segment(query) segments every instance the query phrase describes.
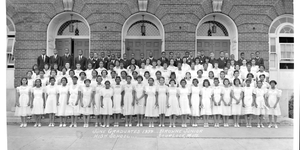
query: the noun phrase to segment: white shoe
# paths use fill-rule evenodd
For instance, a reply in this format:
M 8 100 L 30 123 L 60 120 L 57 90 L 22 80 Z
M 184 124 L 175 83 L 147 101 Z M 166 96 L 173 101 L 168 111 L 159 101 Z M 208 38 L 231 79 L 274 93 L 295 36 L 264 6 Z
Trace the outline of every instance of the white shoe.
M 110 125 L 106 125 L 106 128 L 110 127 L 108 126 Z
M 98 125 L 99 124 L 95 123 L 95 127 L 98 127 Z
M 51 123 L 47 126 L 51 127 L 53 125 Z
M 172 126 L 170 123 L 169 127 L 171 128 Z
M 278 127 L 276 123 L 274 126 L 274 128 L 276 128 L 277 130 Z
M 52 125 L 53 128 L 55 126 L 53 122 Z
M 125 124 L 125 127 L 128 127 L 128 124 Z
M 72 128 L 73 126 L 73 124 L 72 124 L 68 127 Z
M 136 126 L 139 127 L 140 126 L 138 122 Z
M 260 124 L 257 124 L 257 128 L 260 128 Z
M 38 125 L 39 124 L 35 124 L 34 127 L 37 127 Z
M 63 124 L 63 127 L 66 127 L 66 124 Z
M 152 128 L 154 128 L 154 122 L 152 125 Z
M 196 127 L 199 125 L 195 124 L 195 128 Z
M 77 124 L 74 124 L 73 127 L 76 128 L 77 126 Z
M 149 127 L 150 129 L 152 126 L 150 122 Z
M 87 129 L 89 125 L 90 124 L 86 124 Z
M 20 126 L 21 129 L 23 126 L 23 122 Z
M 262 124 L 260 124 L 262 129 L 263 127 L 264 129 L 264 125 Z
M 133 126 L 131 125 L 133 124 L 129 123 L 129 127 Z
M 270 124 L 269 123 L 268 128 L 271 128 L 272 126 L 272 124 Z
M 163 125 L 162 123 L 162 127 L 165 127 L 164 123 Z
M 140 127 L 144 126 L 142 125 L 144 124 L 140 123 Z
M 183 127 L 184 127 L 184 124 L 180 125 Z
M 159 127 L 161 127 L 161 124 L 159 124 Z
M 41 127 L 41 123 L 40 124 L 39 122 L 38 127 Z
M 27 123 L 23 124 L 24 129 L 26 126 L 27 128 Z
M 237 124 L 238 129 L 240 127 L 238 123 Z
M 60 124 L 59 127 L 62 127 L 64 125 Z

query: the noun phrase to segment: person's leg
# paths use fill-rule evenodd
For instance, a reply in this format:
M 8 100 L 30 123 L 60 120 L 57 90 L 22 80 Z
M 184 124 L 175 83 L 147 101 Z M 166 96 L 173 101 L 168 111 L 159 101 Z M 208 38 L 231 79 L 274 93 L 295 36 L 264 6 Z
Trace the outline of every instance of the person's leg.
M 120 115 L 122 114 L 117 114 L 117 125 L 119 125 Z
M 170 125 L 168 126 L 172 126 L 172 118 L 173 120 L 172 116 L 174 115 L 170 115 L 169 117 L 169 121 Z
M 86 115 L 83 115 L 84 125 L 85 127 L 86 123 Z
M 184 115 L 181 115 L 182 125 L 183 127 L 184 123 Z
M 244 115 L 246 123 L 247 128 L 249 124 L 248 121 L 248 115 L 246 115 L 248 114 Z
M 185 115 L 184 122 L 185 122 L 185 126 L 187 126 L 187 119 L 188 115 Z
M 252 114 L 250 114 L 249 117 L 249 125 L 252 126 L 252 123 L 251 125 L 252 121 Z
M 129 123 L 131 126 L 132 122 L 132 115 L 130 115 L 129 118 Z
M 278 116 L 274 115 L 274 124 L 277 125 L 277 117 Z
M 141 117 L 140 120 L 140 125 L 143 125 L 143 121 L 144 115 L 142 114 L 139 116 Z
M 240 115 L 235 116 L 237 117 L 237 125 L 239 126 Z

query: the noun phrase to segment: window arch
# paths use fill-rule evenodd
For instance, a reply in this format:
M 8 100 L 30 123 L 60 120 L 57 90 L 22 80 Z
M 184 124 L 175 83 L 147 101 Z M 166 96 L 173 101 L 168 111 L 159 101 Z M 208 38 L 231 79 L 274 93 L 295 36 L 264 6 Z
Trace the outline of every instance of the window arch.
M 7 67 L 10 68 L 14 68 L 14 61 L 15 61 L 13 53 L 14 53 L 15 36 L 15 26 L 12 20 L 12 19 L 7 16 L 6 22 L 7 24 Z

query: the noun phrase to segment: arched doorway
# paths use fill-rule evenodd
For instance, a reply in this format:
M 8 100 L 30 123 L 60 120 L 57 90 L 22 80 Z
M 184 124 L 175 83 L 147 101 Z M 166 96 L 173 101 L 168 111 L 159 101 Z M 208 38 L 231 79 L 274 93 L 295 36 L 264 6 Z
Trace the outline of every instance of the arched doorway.
M 141 53 L 144 53 L 145 57 L 148 57 L 151 51 L 155 59 L 156 58 L 160 57 L 161 52 L 165 50 L 164 38 L 165 38 L 163 25 L 162 24 L 160 20 L 155 16 L 149 13 L 143 12 L 139 12 L 129 17 L 125 22 L 122 28 L 122 37 L 121 52 L 122 54 L 126 53 L 128 57 L 129 56 L 133 53 L 135 54 L 136 59 L 139 59 Z M 141 31 L 144 30 L 144 32 Z
M 56 48 L 58 53 L 58 55 L 63 55 L 65 49 L 69 49 L 71 54 L 76 57 L 78 54 L 78 50 L 83 50 L 83 52 L 84 56 L 88 57 L 89 55 L 90 43 L 90 28 L 88 23 L 85 18 L 78 14 L 73 12 L 64 12 L 55 16 L 50 22 L 48 26 L 47 33 L 47 52 L 48 56 L 53 54 L 53 49 Z
M 211 13 L 202 18 L 198 24 L 196 28 L 195 52 L 197 55 L 197 52 L 203 50 L 205 54 L 205 55 L 209 56 L 209 53 L 212 52 L 214 53 L 216 58 L 220 57 L 219 56 L 219 51 L 227 52 L 231 55 L 232 54 L 234 54 L 236 61 L 238 58 L 238 31 L 236 25 L 232 19 L 226 15 L 219 13 Z

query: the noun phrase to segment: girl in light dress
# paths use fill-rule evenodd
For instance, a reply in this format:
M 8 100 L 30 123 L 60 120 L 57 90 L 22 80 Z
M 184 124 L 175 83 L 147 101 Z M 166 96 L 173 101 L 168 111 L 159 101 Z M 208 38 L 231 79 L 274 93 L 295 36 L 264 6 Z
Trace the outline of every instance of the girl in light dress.
M 187 85 L 186 83 L 186 87 L 190 88 L 191 87 L 193 83 L 192 82 L 191 73 L 190 72 L 186 72 L 185 76 L 184 80 L 185 78 Z
M 255 87 L 256 87 L 255 79 L 253 74 L 252 73 L 248 73 L 246 77 L 247 77 L 243 85 L 243 87 L 247 86 L 246 81 L 247 80 L 249 79 L 250 83 L 250 87 L 254 88 Z
M 182 69 L 185 73 L 186 72 L 190 70 L 190 66 L 191 65 L 187 64 L 187 58 L 185 57 L 183 57 L 182 62 Z
M 92 79 L 92 73 L 93 69 L 92 64 L 90 61 L 87 66 L 87 70 L 85 70 L 86 76 L 87 74 L 87 79 Z
M 83 72 L 83 70 L 81 70 L 81 66 L 80 63 L 77 63 L 76 65 L 76 69 L 74 70 L 75 74 L 75 76 L 79 77 L 81 72 Z
M 154 127 L 154 118 L 158 117 L 158 108 L 159 106 L 158 101 L 156 97 L 156 87 L 154 85 L 154 80 L 153 78 L 149 78 L 148 83 L 149 81 L 149 86 L 146 86 L 145 89 L 145 105 L 146 103 L 145 115 L 147 118 L 148 116 L 150 120 L 149 123 L 149 127 Z
M 152 66 L 153 67 L 149 68 L 150 76 L 154 79 L 157 71 L 159 71 L 157 67 L 156 60 L 152 60 Z
M 139 82 L 137 81 L 138 73 L 137 71 L 133 71 L 132 76 L 132 83 L 131 81 L 132 85 L 136 86 L 135 85 Z
M 144 73 L 144 77 L 142 82 L 144 86 L 148 86 L 149 85 L 148 80 L 150 79 L 150 75 L 149 71 L 147 71 Z
M 168 70 L 168 66 L 167 62 L 164 62 L 163 65 L 163 69 L 161 71 L 162 78 L 163 76 L 165 80 L 165 83 L 168 83 L 169 81 L 169 79 L 171 72 L 172 71 Z
M 224 127 L 229 127 L 228 120 L 230 115 L 231 117 L 231 105 L 232 101 L 231 94 L 231 88 L 229 84 L 229 79 L 225 78 L 223 82 L 224 86 L 223 90 L 222 91 L 222 99 L 223 103 L 222 108 L 222 114 L 224 123 Z
M 222 114 L 222 97 L 221 99 L 222 95 L 222 91 L 223 87 L 222 87 L 218 84 L 220 83 L 218 78 L 214 78 L 214 86 L 212 87 L 213 91 L 212 102 L 213 102 L 212 113 L 214 116 L 214 123 L 215 123 L 214 127 L 218 128 L 219 126 L 220 118 Z
M 209 127 L 208 119 L 211 114 L 212 116 L 212 103 L 213 91 L 211 87 L 210 88 L 210 83 L 208 79 L 205 79 L 203 82 L 203 88 L 202 88 L 200 93 L 201 97 L 200 101 L 201 109 L 201 115 L 203 115 L 204 119 L 204 127 Z
M 233 80 L 233 85 L 231 93 L 232 103 L 232 113 L 234 121 L 234 127 L 239 127 L 239 122 L 240 116 L 242 113 L 242 107 L 243 91 L 241 86 L 240 88 L 241 83 L 240 79 L 237 78 Z
M 39 79 L 41 79 L 42 85 L 43 88 L 47 86 L 48 84 L 49 78 L 46 78 L 44 75 L 45 73 L 42 69 L 39 73 Z
M 78 84 L 80 87 L 84 87 L 85 86 L 86 74 L 85 72 L 80 72 L 79 75 L 78 79 L 79 77 Z M 91 83 L 91 80 L 90 81 Z
M 252 126 L 251 127 L 252 116 L 254 113 L 253 109 L 255 108 L 253 108 L 255 105 L 255 96 L 253 92 L 254 92 L 254 87 L 252 87 L 250 86 L 251 82 L 251 79 L 247 79 L 246 81 L 246 85 L 243 89 L 244 96 L 243 101 L 243 111 L 242 109 L 244 116 L 245 114 L 246 123 L 246 127 L 247 127 L 251 128 Z
M 66 62 L 64 67 L 66 68 L 66 72 L 69 76 L 69 71 L 71 70 L 70 65 L 70 63 Z
M 175 126 L 176 116 L 177 116 L 181 115 L 180 110 L 180 106 L 178 90 L 176 85 L 176 81 L 173 79 L 172 78 L 169 82 L 169 86 L 170 85 L 167 89 L 167 111 L 166 116 L 169 116 L 170 122 L 169 128 L 170 127 L 177 127 Z
M 267 89 L 262 88 L 262 81 L 257 81 L 257 88 L 255 88 L 254 93 L 256 98 L 255 101 L 256 108 L 254 108 L 254 115 L 258 116 L 257 117 L 257 126 L 258 128 L 262 127 L 262 128 L 264 127 L 263 122 L 263 116 L 265 115 L 266 111 L 266 100 L 265 96 L 267 92 Z
M 151 63 L 150 65 L 151 61 L 148 57 L 146 60 L 145 67 L 145 68 L 148 72 L 152 67 Z
M 123 87 L 123 85 L 127 84 L 127 72 L 125 71 L 121 71 L 121 82 L 120 83 Z
M 203 64 L 202 76 L 204 79 L 208 79 L 209 75 L 209 71 L 211 70 L 208 70 L 208 64 L 206 63 Z
M 159 84 L 155 87 L 157 87 L 157 91 L 156 92 L 158 104 L 159 107 L 158 108 L 159 118 L 160 122 L 159 127 L 163 127 L 165 126 L 164 124 L 165 120 L 165 116 L 167 108 L 167 88 L 168 88 L 165 84 L 165 79 L 164 77 L 160 77 L 159 82 Z
M 195 70 L 199 71 L 197 70 L 203 70 L 203 65 L 200 64 L 200 62 L 199 58 L 195 58 Z M 199 82 L 199 84 L 200 84 L 200 83 Z
M 252 71 L 255 75 L 259 70 L 259 66 L 256 65 L 255 63 L 256 63 L 255 59 L 252 59 L 251 62 L 251 73 Z
M 198 85 L 198 81 L 197 79 L 193 79 L 192 83 L 193 83 L 191 87 L 191 117 L 192 115 L 191 119 L 191 123 L 193 127 L 197 127 L 197 123 L 196 121 L 198 116 L 199 118 L 200 114 L 200 101 L 201 97 L 200 92 L 201 88 Z
M 183 78 L 184 79 L 186 73 L 187 72 L 183 71 L 182 67 L 182 63 L 180 62 L 177 63 L 177 68 L 178 68 L 175 73 L 176 75 L 176 79 L 177 83 L 182 83 L 180 82 Z
M 89 78 L 86 79 L 89 79 L 91 80 L 91 87 L 95 87 L 94 88 L 97 86 L 97 80 L 98 72 L 96 70 L 92 70 L 91 75 L 93 77 Z
M 139 75 L 144 75 L 145 71 L 147 71 L 145 67 L 145 62 L 143 60 L 140 65 L 141 65 L 141 69 L 140 67 L 138 74 L 139 72 Z
M 122 94 L 122 98 L 121 105 L 123 108 L 123 114 L 125 117 L 125 127 L 131 127 L 132 125 L 131 120 L 132 122 L 132 115 L 134 115 L 134 109 L 135 97 L 134 99 L 135 91 L 134 87 L 131 83 L 132 78 L 131 76 L 127 76 L 127 83 L 122 86 L 124 86 L 124 90 Z
M 122 94 L 123 90 L 124 92 L 123 86 L 120 84 L 121 80 L 120 76 L 117 76 L 115 79 L 116 84 L 114 85 L 113 86 L 113 92 L 114 90 L 113 97 L 113 109 L 114 123 L 114 127 L 118 127 L 119 125 L 120 116 L 122 112 L 121 104 Z
M 213 86 L 214 80 L 214 72 L 213 71 L 209 71 L 208 81 L 209 81 L 211 86 Z
M 179 99 L 181 110 L 182 126 L 183 127 L 187 127 L 186 123 L 187 117 L 187 116 L 191 114 L 191 109 L 190 111 L 191 103 L 191 92 L 190 88 L 186 86 L 186 80 L 182 79 L 180 82 L 181 88 L 180 86 L 178 93 L 179 91 Z
M 81 87 L 81 104 L 80 111 L 81 109 L 81 114 L 83 114 L 84 124 L 84 126 L 82 126 L 87 128 L 89 125 L 90 114 L 91 116 L 93 113 L 93 109 L 92 104 L 94 96 L 93 94 L 94 88 L 93 89 L 90 85 L 91 81 L 90 79 L 86 79 L 84 82 L 85 85 Z
M 31 70 L 32 74 L 32 78 L 34 79 L 38 79 L 37 78 L 39 74 L 39 70 L 37 64 L 34 64 L 32 67 L 32 72 Z
M 71 122 L 70 127 L 77 127 L 77 117 L 80 115 L 79 104 L 81 92 L 80 94 L 80 88 L 77 83 L 78 77 L 74 76 L 73 77 L 72 79 L 73 81 L 71 85 L 69 85 L 69 92 L 68 90 L 69 95 L 69 99 L 67 100 L 66 113 L 65 111 L 66 116 L 70 116 L 71 118 Z
M 67 69 L 64 67 L 63 66 L 61 73 L 61 75 L 59 77 L 59 82 L 61 85 L 61 79 L 64 77 L 69 78 L 69 74 L 67 73 Z
M 69 93 L 68 95 L 69 89 L 68 85 L 67 87 L 67 82 L 68 82 L 66 77 L 63 77 L 61 80 L 61 85 L 57 87 L 58 89 L 58 95 L 59 99 L 58 97 L 57 108 L 57 112 L 56 116 L 59 116 L 60 118 L 60 123 L 59 127 L 66 127 L 66 115 L 65 113 L 67 105 L 67 102 L 69 98 Z
M 107 77 L 108 73 L 107 70 L 102 70 L 101 73 L 102 79 L 102 83 L 106 83 L 105 82 L 110 80 L 108 76 Z
M 45 114 L 49 114 L 49 127 L 54 127 L 54 123 L 55 115 L 57 112 L 57 108 L 58 94 L 58 90 L 56 84 L 55 86 L 55 81 L 56 81 L 54 77 L 50 77 L 49 82 L 50 82 L 48 86 L 45 89 L 46 106 L 45 107 Z
M 241 82 L 246 79 L 247 71 L 248 73 L 247 68 L 247 60 L 245 59 L 243 60 L 242 61 L 242 65 L 240 67 L 240 72 L 242 80 Z
M 218 62 L 215 62 L 214 64 L 214 68 L 210 71 L 213 71 L 215 77 L 218 78 L 220 77 L 220 71 L 221 73 L 222 69 L 218 68 Z
M 59 67 L 57 63 L 54 63 L 53 66 L 52 70 L 55 70 L 57 73 L 58 78 L 62 73 L 63 72 L 59 71 Z
M 28 71 L 26 74 L 27 79 L 28 83 L 27 86 L 30 86 L 28 87 L 33 88 L 35 83 L 35 79 L 32 78 L 32 73 L 33 75 L 32 71 Z
M 102 78 L 99 74 L 97 77 L 97 83 L 94 87 L 94 101 L 93 103 L 94 107 L 95 123 L 95 127 L 98 127 L 98 125 L 104 127 L 106 126 L 102 125 L 101 120 L 102 117 L 100 111 L 101 113 L 101 105 L 100 101 L 101 93 L 104 87 L 104 84 L 102 84 Z
M 270 127 L 274 126 L 274 128 L 278 128 L 277 123 L 277 116 L 280 116 L 281 114 L 281 112 L 279 102 L 281 95 L 282 91 L 276 88 L 277 82 L 275 80 L 271 80 L 270 83 L 271 88 L 267 90 L 266 97 L 267 101 L 267 105 L 269 108 L 268 110 L 267 108 L 267 113 L 265 114 L 269 115 L 269 126 L 267 127 L 272 128 Z M 272 126 L 272 116 L 274 116 L 274 123 Z
M 44 113 L 45 103 L 44 91 L 42 87 L 41 86 L 41 80 L 39 79 L 38 78 L 35 82 L 35 87 L 31 89 L 31 106 L 32 110 L 31 114 L 35 116 L 36 122 L 34 126 L 35 127 L 41 127 L 41 117 Z
M 157 60 L 157 64 L 156 68 L 160 71 L 163 69 L 161 60 L 159 59 Z
M 265 76 L 266 75 L 262 74 L 260 75 L 259 76 L 259 81 L 263 82 L 262 83 L 262 87 L 260 88 L 265 89 L 269 89 L 270 88 L 270 84 L 269 83 L 265 81 Z M 258 82 L 258 81 L 257 80 L 257 82 Z
M 199 88 L 200 87 L 204 86 L 203 85 L 204 78 L 202 77 L 203 71 L 202 70 L 198 70 L 197 73 L 197 78 L 196 78 L 198 81 Z
M 21 77 L 21 86 L 17 87 L 16 90 L 16 101 L 15 108 L 16 106 L 15 112 L 15 116 L 17 116 L 21 117 L 21 123 L 20 128 L 25 127 L 27 127 L 27 116 L 31 115 L 30 105 L 31 93 L 30 94 L 31 88 L 26 84 L 28 83 L 27 78 L 23 77 L 22 79 Z
M 66 79 L 70 82 L 68 82 L 68 86 L 72 85 L 73 83 L 73 77 L 75 77 L 75 74 L 74 70 L 70 70 L 69 73 L 69 77 Z M 79 85 L 78 82 L 79 77 L 76 76 L 77 78 L 77 85 Z
M 51 77 L 50 76 L 50 71 L 51 71 L 48 64 L 46 63 L 44 66 L 43 72 L 44 70 L 45 74 L 44 76 L 47 78 Z
M 116 81 L 115 80 L 117 76 L 116 72 L 114 71 L 115 70 L 111 71 L 111 77 L 109 81 L 110 81 L 111 87 L 114 87 L 116 85 Z
M 174 59 L 170 59 L 169 63 L 170 61 L 170 63 L 168 67 L 166 68 L 171 72 L 176 72 L 177 68 L 177 67 L 174 66 Z
M 100 68 L 94 69 L 98 71 L 98 73 L 101 73 L 102 76 L 102 71 L 107 69 L 105 68 L 104 67 L 104 62 L 103 61 L 99 61 L 99 67 Z
M 108 128 L 110 125 L 109 126 L 110 118 L 110 117 L 113 113 L 113 106 L 114 108 L 113 103 L 114 105 L 113 101 L 113 97 L 114 93 L 112 92 L 114 92 L 112 88 L 110 86 L 110 81 L 105 81 L 105 88 L 102 89 L 100 101 L 101 101 L 101 114 L 103 115 L 104 125 L 105 126 Z
M 191 73 L 191 77 L 192 79 L 197 78 L 198 74 L 197 76 L 197 71 L 199 71 L 195 69 L 195 63 L 193 60 L 191 63 L 191 67 L 189 71 Z
M 138 115 L 137 116 L 137 127 L 142 126 L 143 126 L 143 119 L 145 112 L 145 85 L 143 83 L 143 78 L 142 76 L 138 76 L 137 79 L 138 83 L 135 86 L 135 92 L 136 90 L 135 94 L 136 104 L 134 110 L 134 114 Z
M 113 71 L 114 69 L 119 77 L 121 72 L 122 71 L 120 67 L 120 61 L 119 60 L 115 60 L 114 66 L 115 65 L 113 69 Z

